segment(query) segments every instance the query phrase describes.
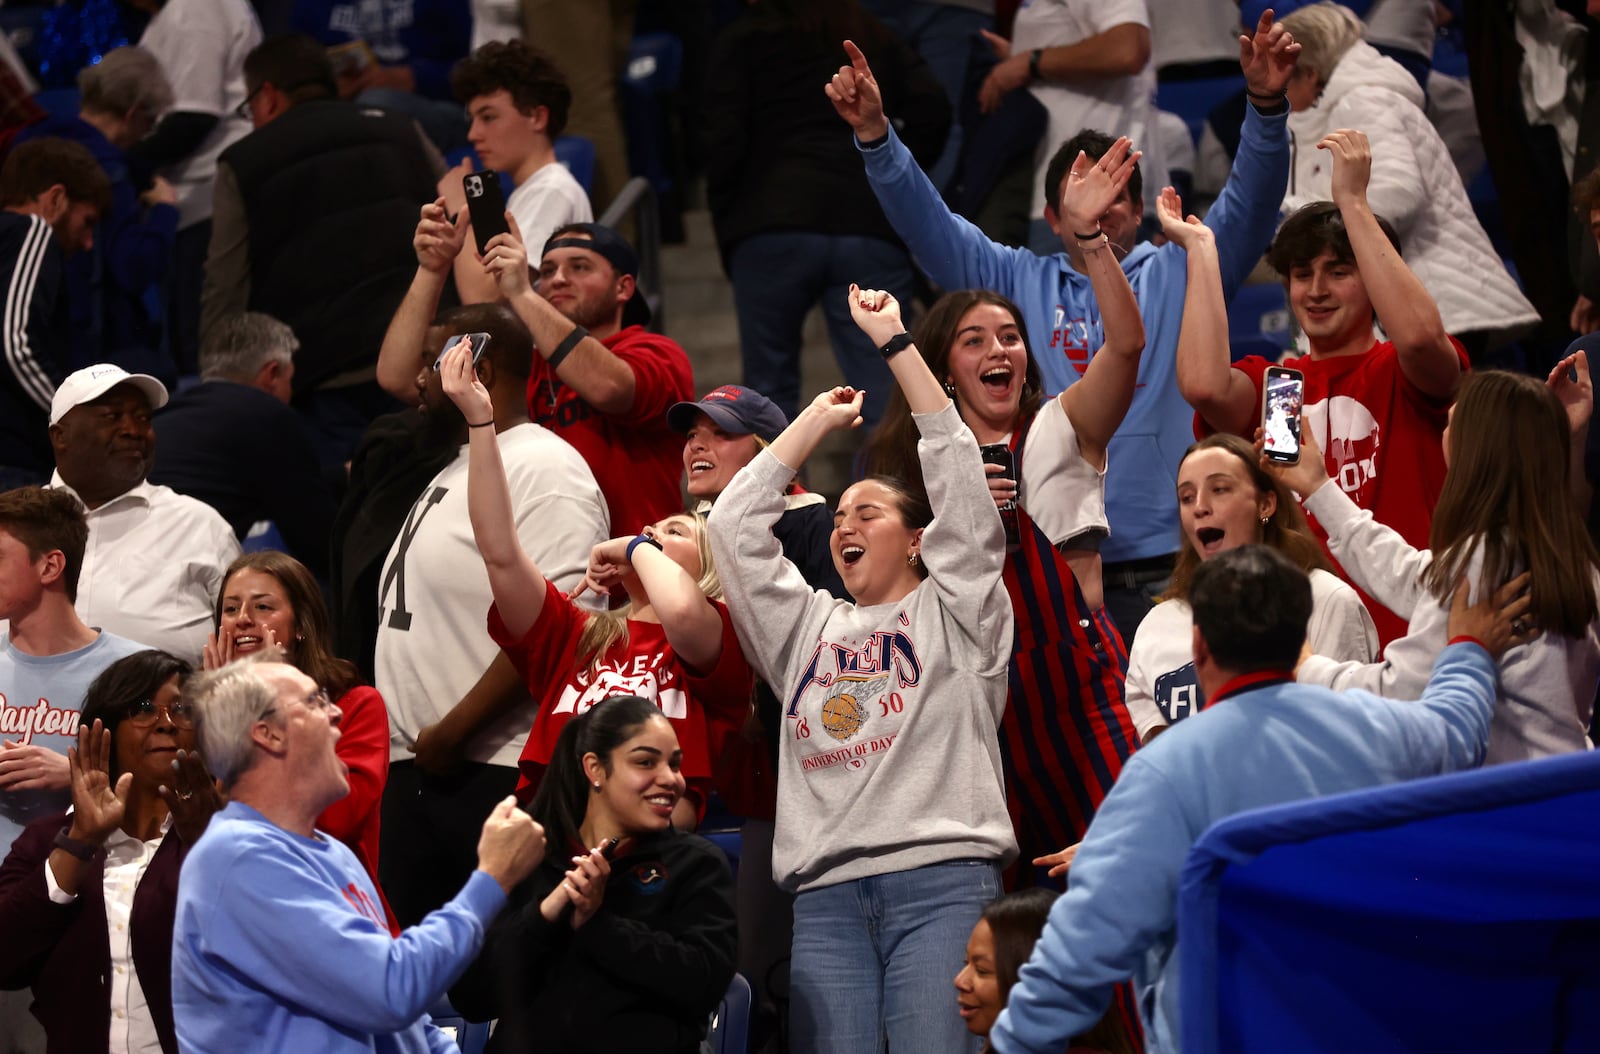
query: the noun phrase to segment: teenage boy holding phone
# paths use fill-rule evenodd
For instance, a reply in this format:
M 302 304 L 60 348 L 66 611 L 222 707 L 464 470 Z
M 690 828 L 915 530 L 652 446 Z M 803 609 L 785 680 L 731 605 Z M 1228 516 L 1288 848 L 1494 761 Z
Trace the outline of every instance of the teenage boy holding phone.
M 563 75 L 548 58 L 518 40 L 485 44 L 457 65 L 450 77 L 455 96 L 467 109 L 471 122 L 468 137 L 477 155 L 478 169 L 506 173 L 514 187 L 504 205 L 515 218 L 528 245 L 540 246 L 560 225 L 593 220 L 588 194 L 555 155 L 553 143 L 565 128 L 572 94 Z M 482 263 L 479 250 L 490 238 L 470 237 L 454 262 L 454 276 L 462 303 L 488 302 L 500 298 L 495 279 Z M 470 158 L 446 173 L 437 186 L 452 216 L 468 206 L 463 181 L 475 172 Z
M 1454 393 L 1469 363 L 1463 347 L 1447 334 L 1435 302 L 1402 259 L 1399 241 L 1391 226 L 1372 211 L 1366 196 L 1372 161 L 1367 137 L 1359 131 L 1338 129 L 1316 145 L 1331 157 L 1333 201 L 1305 205 L 1283 222 L 1267 256 L 1283 278 L 1291 307 L 1311 352 L 1282 364 L 1304 374 L 1304 417 L 1326 459 L 1328 472 L 1357 504 L 1400 533 L 1413 547 L 1427 548 L 1430 520 L 1446 473 L 1441 441 Z M 1263 378 L 1273 363 L 1254 355 L 1229 365 L 1226 340 L 1196 339 L 1186 330 L 1179 343 L 1177 374 L 1181 394 L 1197 410 L 1196 435 L 1225 431 L 1251 438 L 1260 422 Z M 1363 594 L 1384 644 L 1405 633 L 1406 621 Z M 1388 339 L 1377 340 L 1372 327 L 1376 319 Z M 1311 524 L 1326 548 L 1325 534 L 1312 518 Z

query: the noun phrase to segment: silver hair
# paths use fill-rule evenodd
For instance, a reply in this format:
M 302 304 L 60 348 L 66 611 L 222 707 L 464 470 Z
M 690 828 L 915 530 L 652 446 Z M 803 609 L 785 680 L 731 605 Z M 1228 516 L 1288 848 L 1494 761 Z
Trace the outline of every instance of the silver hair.
M 200 356 L 200 371 L 203 380 L 226 380 L 244 383 L 250 383 L 265 364 L 271 361 L 289 363 L 300 344 L 289 326 L 272 316 L 257 312 L 244 312 L 222 318 L 208 332 Z
M 1300 68 L 1313 70 L 1320 81 L 1325 82 L 1348 51 L 1362 39 L 1363 24 L 1353 11 L 1340 4 L 1326 0 L 1294 10 L 1280 21 L 1302 47 L 1296 64 Z
M 132 111 L 138 111 L 151 123 L 174 105 L 174 92 L 158 60 L 148 51 L 138 46 L 124 46 L 106 53 L 100 62 L 84 68 L 77 76 L 82 108 L 121 117 Z
M 254 752 L 250 729 L 277 704 L 277 692 L 254 667 L 256 663 L 248 658 L 235 661 L 218 669 L 196 674 L 185 686 L 185 694 L 196 712 L 196 737 L 199 749 L 209 771 L 227 790 L 250 768 Z

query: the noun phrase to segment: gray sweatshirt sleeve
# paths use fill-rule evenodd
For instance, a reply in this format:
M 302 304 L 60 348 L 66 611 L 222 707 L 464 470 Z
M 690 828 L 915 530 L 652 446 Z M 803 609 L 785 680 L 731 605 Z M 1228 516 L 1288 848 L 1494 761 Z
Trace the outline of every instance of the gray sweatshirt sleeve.
M 1354 583 L 1397 615 L 1409 619 L 1418 603 L 1426 600 L 1419 580 L 1432 557 L 1428 551 L 1415 549 L 1395 530 L 1376 521 L 1369 511 L 1360 508 L 1331 480 L 1303 500 L 1304 509 L 1313 514 L 1328 536 L 1329 548 Z
M 921 550 L 928 577 L 957 632 L 974 643 L 980 658 L 1003 664 L 1009 661 L 1014 624 L 1010 600 L 1001 577 L 1006 553 L 1002 523 L 988 487 L 977 442 L 952 403 L 936 413 L 912 416 L 921 435 L 918 451 L 934 519 L 924 531 Z
M 793 683 L 789 673 L 796 647 L 814 647 L 831 609 L 843 602 L 810 587 L 794 564 L 785 558 L 772 529 L 784 511 L 783 491 L 795 473 L 766 449 L 736 474 L 712 507 L 706 527 L 731 620 L 753 666 L 767 684 L 781 686 Z

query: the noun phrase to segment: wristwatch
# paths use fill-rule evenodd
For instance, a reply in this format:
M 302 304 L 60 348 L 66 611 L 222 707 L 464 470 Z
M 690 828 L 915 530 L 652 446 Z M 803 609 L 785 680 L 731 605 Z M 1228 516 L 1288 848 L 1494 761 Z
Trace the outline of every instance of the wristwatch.
M 85 862 L 92 861 L 100 848 L 92 844 L 74 839 L 69 836 L 70 828 L 64 828 L 58 832 L 53 841 L 54 846 Z
M 1036 48 L 1029 53 L 1028 70 L 1030 81 L 1036 82 L 1042 80 L 1042 75 L 1040 67 L 1043 48 Z

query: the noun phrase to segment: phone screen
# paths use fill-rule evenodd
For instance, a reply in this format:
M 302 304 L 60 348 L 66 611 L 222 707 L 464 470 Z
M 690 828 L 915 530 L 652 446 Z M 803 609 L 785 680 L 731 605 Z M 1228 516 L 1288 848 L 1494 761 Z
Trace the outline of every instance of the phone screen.
M 1304 385 L 1303 374 L 1295 370 L 1279 367 L 1271 367 L 1266 371 L 1264 388 L 1262 426 L 1264 437 L 1263 452 L 1269 460 L 1287 463 L 1297 463 L 1300 453 L 1300 432 Z
M 472 223 L 475 239 L 480 253 L 486 252 L 486 244 L 497 235 L 509 232 L 505 216 L 505 203 L 498 174 L 491 170 L 482 170 L 463 175 L 463 186 Z

